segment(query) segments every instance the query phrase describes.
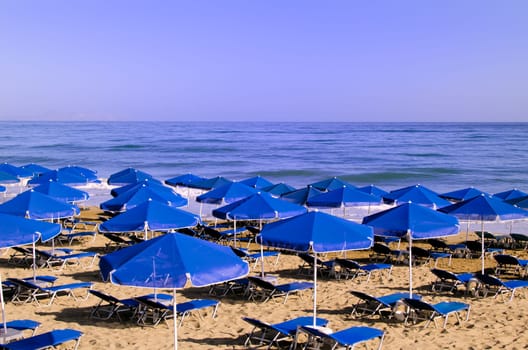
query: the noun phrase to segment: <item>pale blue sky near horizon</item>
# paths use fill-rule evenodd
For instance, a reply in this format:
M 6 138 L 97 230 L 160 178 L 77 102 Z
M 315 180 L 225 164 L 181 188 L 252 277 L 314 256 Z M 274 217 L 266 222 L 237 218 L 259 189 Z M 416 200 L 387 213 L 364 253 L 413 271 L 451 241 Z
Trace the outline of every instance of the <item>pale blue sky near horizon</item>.
M 7 0 L 0 3 L 0 120 L 117 120 L 204 121 L 227 120 L 272 121 L 513 121 L 528 121 L 528 1 L 458 0 L 410 0 L 394 1 L 230 0 L 158 1 L 114 0 Z

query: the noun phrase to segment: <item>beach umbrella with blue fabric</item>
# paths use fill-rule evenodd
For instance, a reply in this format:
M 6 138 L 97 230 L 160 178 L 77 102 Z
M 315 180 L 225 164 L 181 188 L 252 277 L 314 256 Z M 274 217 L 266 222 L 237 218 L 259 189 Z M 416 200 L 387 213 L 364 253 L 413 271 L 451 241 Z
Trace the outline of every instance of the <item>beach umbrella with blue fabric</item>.
M 89 198 L 89 194 L 86 192 L 63 184 L 56 182 L 50 181 L 50 182 L 42 184 L 33 188 L 34 191 L 42 193 L 65 202 L 71 202 L 69 203 L 84 201 Z
M 15 175 L 2 171 L 0 171 L 0 183 L 6 184 L 10 184 L 19 183 L 20 181 L 20 179 Z
M 527 209 L 528 209 L 528 195 L 525 196 L 507 200 L 504 201 L 507 203 L 513 205 L 520 208 Z
M 526 197 L 528 196 L 528 193 L 524 192 L 515 188 L 509 190 L 493 194 L 493 196 L 502 199 L 503 201 L 507 201 L 514 200 L 519 198 Z
M 313 309 L 314 327 L 316 322 L 317 298 L 317 254 L 346 251 L 368 249 L 373 245 L 373 231 L 371 227 L 359 224 L 322 212 L 312 211 L 297 216 L 267 224 L 266 224 L 257 238 L 257 241 L 262 245 L 299 252 L 314 253 L 314 286 Z
M 127 168 L 118 172 L 111 174 L 107 180 L 107 183 L 110 185 L 125 186 L 123 185 L 134 184 L 140 182 L 144 180 L 150 180 L 160 182 L 159 180 L 155 180 L 152 175 L 140 170 L 133 168 Z
M 112 212 L 119 212 L 131 209 L 149 200 L 154 200 L 175 207 L 185 206 L 188 200 L 173 192 L 157 191 L 155 188 L 142 185 L 139 189 L 132 189 L 100 204 L 101 209 Z
M 172 189 L 168 187 L 163 185 L 159 180 L 153 179 L 145 179 L 136 183 L 132 183 L 118 187 L 112 189 L 110 193 L 111 193 L 112 197 L 116 197 L 123 193 L 124 193 L 130 190 L 136 191 L 143 187 L 152 187 L 156 191 L 175 193 Z
M 239 181 L 239 182 L 243 184 L 247 185 L 256 189 L 262 189 L 262 188 L 271 186 L 273 183 L 263 177 L 259 176 L 255 176 Z
M 370 185 L 365 186 L 361 187 L 358 187 L 357 189 L 364 192 L 382 197 L 387 194 L 390 193 L 372 184 Z
M 19 178 L 23 178 L 30 177 L 34 174 L 33 173 L 23 168 L 7 163 L 3 163 L 1 164 L 0 165 L 0 171 L 6 172 Z
M 397 204 L 409 202 L 422 205 L 436 209 L 441 207 L 446 206 L 452 203 L 442 198 L 435 192 L 424 186 L 417 184 L 419 185 L 410 186 L 391 191 L 391 192 L 383 196 L 383 197 L 387 202 Z
M 20 167 L 30 172 L 31 172 L 32 175 L 30 176 L 33 176 L 47 172 L 51 171 L 53 169 L 48 168 L 38 164 L 32 163 L 27 164 Z
M 30 244 L 33 244 L 33 249 L 35 248 L 34 243 L 40 239 L 46 241 L 55 237 L 61 232 L 61 225 L 50 223 L 27 219 L 15 216 L 4 214 L 0 214 L 0 249 L 4 249 L 14 247 Z M 6 325 L 5 306 L 2 288 L 2 282 L 0 277 L 0 297 L 3 326 L 3 334 L 6 334 Z M 35 260 L 32 265 L 36 265 Z
M 88 183 L 99 182 L 98 178 L 97 171 L 84 167 L 76 165 L 71 165 L 57 169 L 60 172 L 65 172 L 70 173 L 75 175 L 79 175 L 85 178 L 87 178 L 86 179 Z
M 405 203 L 398 206 L 364 217 L 362 223 L 374 227 L 374 235 L 389 237 L 407 238 L 409 245 L 409 294 L 412 295 L 413 284 L 412 277 L 412 241 L 416 240 L 443 237 L 455 235 L 459 232 L 459 223 L 456 217 L 436 211 L 430 208 L 414 203 Z
M 354 187 L 351 183 L 347 182 L 336 177 L 334 177 L 323 180 L 310 184 L 310 186 L 311 186 L 322 191 L 329 191 L 341 188 L 344 186 L 350 187 Z
M 279 197 L 286 193 L 288 193 L 296 190 L 296 188 L 285 183 L 280 182 L 282 183 L 273 184 L 269 186 L 261 188 L 262 191 L 267 192 L 276 197 Z
M 0 193 L 2 193 L 6 191 L 8 189 L 4 186 L 0 185 Z
M 306 212 L 306 208 L 274 197 L 266 192 L 258 192 L 246 198 L 223 206 L 212 211 L 212 215 L 217 218 L 234 221 L 234 230 L 236 233 L 236 220 L 258 220 L 261 222 L 265 219 L 269 220 L 274 219 L 286 218 L 302 214 Z M 236 246 L 236 235 L 235 237 L 235 248 Z
M 148 231 L 169 231 L 182 228 L 193 227 L 200 223 L 200 219 L 197 215 L 187 212 L 160 202 L 151 200 L 147 201 L 112 218 L 99 225 L 100 232 L 144 232 L 146 240 L 148 237 Z
M 375 204 L 381 204 L 382 200 L 381 197 L 363 192 L 353 187 L 343 186 L 343 187 L 325 192 L 313 197 L 307 201 L 306 206 L 320 208 L 343 208 L 343 216 L 345 216 L 345 207 L 364 206 L 369 206 Z
M 2 213 L 40 220 L 51 220 L 72 217 L 80 214 L 80 210 L 76 205 L 70 204 L 40 192 L 35 191 L 32 189 L 21 193 L 10 200 L 0 205 L 0 213 Z
M 180 186 L 187 187 L 193 184 L 206 180 L 207 179 L 193 174 L 191 173 L 186 173 L 188 174 L 184 174 L 165 180 L 165 184 L 172 186 Z
M 37 185 L 47 183 L 51 181 L 59 182 L 64 184 L 71 185 L 84 185 L 88 183 L 88 179 L 81 175 L 73 172 L 56 170 L 52 170 L 47 172 L 39 174 L 34 176 L 28 181 L 28 185 Z
M 300 205 L 306 205 L 308 200 L 317 195 L 324 193 L 324 191 L 322 191 L 309 185 L 304 188 L 283 194 L 280 198 L 286 201 Z
M 236 202 L 256 193 L 257 191 L 256 189 L 245 184 L 237 182 L 232 182 L 227 184 L 217 187 L 211 190 L 196 197 L 196 201 L 200 203 L 200 218 L 202 214 L 203 203 L 212 204 L 216 204 L 221 205 Z
M 528 212 L 505 202 L 498 198 L 484 194 L 439 209 L 439 211 L 455 216 L 462 220 L 481 221 L 481 226 L 482 262 L 481 272 L 484 273 L 484 253 L 485 249 L 484 244 L 484 222 L 495 221 L 508 221 L 528 218 Z
M 188 187 L 200 189 L 205 190 L 210 190 L 227 184 L 233 182 L 233 181 L 221 176 L 211 178 L 207 179 L 197 182 L 194 182 L 190 184 L 188 184 Z
M 461 201 L 470 199 L 479 196 L 483 194 L 486 195 L 491 195 L 474 187 L 466 187 L 468 188 L 464 188 L 444 193 L 438 195 L 441 197 L 452 201 Z
M 178 233 L 169 233 L 116 251 L 100 258 L 99 266 L 103 279 L 114 284 L 130 286 L 141 288 L 151 288 L 172 289 L 173 293 L 174 335 L 174 348 L 178 349 L 178 337 L 176 304 L 176 290 L 191 286 L 196 287 L 203 287 L 245 277 L 249 272 L 249 265 L 235 254 L 231 248 Z

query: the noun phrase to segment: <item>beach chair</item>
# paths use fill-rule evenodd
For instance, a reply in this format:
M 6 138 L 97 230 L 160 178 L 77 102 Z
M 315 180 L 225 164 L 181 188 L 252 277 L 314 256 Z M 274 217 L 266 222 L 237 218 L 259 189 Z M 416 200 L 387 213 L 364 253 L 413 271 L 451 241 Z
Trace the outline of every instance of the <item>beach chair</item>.
M 482 255 L 482 243 L 479 241 L 467 241 L 465 242 L 466 250 L 467 254 L 466 255 L 467 258 L 480 258 Z M 486 247 L 485 245 L 484 249 L 484 253 L 485 257 L 490 257 L 497 254 L 501 254 L 505 253 L 503 248 L 493 247 Z
M 249 253 L 247 250 L 238 248 L 231 247 L 234 253 L 241 258 L 251 264 L 253 264 L 253 268 L 256 268 L 261 258 L 274 258 L 273 266 L 277 266 L 280 255 L 280 251 L 275 251 L 265 250 L 261 252 Z
M 136 313 L 138 308 L 139 302 L 132 298 L 123 299 L 119 299 L 111 295 L 98 290 L 89 289 L 89 293 L 95 296 L 101 300 L 97 304 L 93 306 L 89 317 L 97 319 L 107 320 L 115 316 L 120 322 L 122 319 L 120 314 L 127 313 L 131 318 Z
M 324 261 L 318 258 L 314 260 L 314 256 L 307 253 L 298 253 L 299 258 L 301 258 L 302 262 L 299 266 L 298 274 L 306 274 L 313 275 L 314 262 L 317 266 L 318 273 L 322 276 L 326 275 L 329 276 L 334 274 L 334 260 Z
M 105 245 L 105 250 L 107 251 L 111 251 L 130 246 L 137 243 L 136 242 L 136 241 L 130 239 L 126 239 L 123 237 L 113 233 L 106 233 L 106 232 L 102 235 L 109 240 Z
M 403 250 L 393 250 L 387 245 L 379 242 L 375 242 L 371 249 L 370 260 L 379 261 L 383 263 L 391 263 L 400 261 L 403 254 Z
M 323 329 L 309 326 L 300 326 L 297 333 L 304 333 L 308 335 L 307 342 L 304 344 L 303 349 L 321 349 L 322 344 L 329 344 L 332 350 L 339 348 L 348 349 L 346 350 L 353 349 L 356 345 L 374 340 L 379 339 L 379 344 L 377 348 L 379 350 L 382 348 L 384 337 L 384 331 L 380 329 L 366 326 L 355 326 L 334 332 L 329 332 Z M 298 344 L 296 342 L 293 348 L 296 349 Z
M 246 278 L 240 278 L 242 279 L 237 279 L 229 281 L 219 284 L 212 285 L 209 290 L 209 294 L 215 296 L 223 297 L 229 294 L 238 295 L 247 295 L 249 292 L 249 280 Z
M 500 276 L 502 274 L 518 274 L 521 278 L 525 277 L 528 271 L 528 260 L 524 259 L 520 259 L 512 255 L 504 254 L 498 254 L 493 256 L 497 263 L 495 270 L 495 274 Z
M 309 325 L 313 325 L 313 317 L 309 316 L 303 316 L 278 323 L 271 324 L 254 318 L 246 317 L 242 317 L 243 320 L 253 326 L 245 341 L 244 345 L 246 348 L 251 347 L 260 347 L 267 345 L 266 349 L 270 349 L 274 346 L 280 348 L 287 343 L 288 345 L 292 343 L 299 327 Z M 328 324 L 328 320 L 321 318 L 316 318 L 316 325 L 320 327 L 324 327 Z
M 284 297 L 283 305 L 285 303 L 290 295 L 297 294 L 302 298 L 302 292 L 308 290 L 312 290 L 314 286 L 313 282 L 294 282 L 277 285 L 275 285 L 259 277 L 249 276 L 248 278 L 250 286 L 249 287 L 249 300 L 261 300 L 262 302 L 266 302 L 271 299 L 279 297 Z
M 442 291 L 445 289 L 453 293 L 457 292 L 459 287 L 464 287 L 466 293 L 470 290 L 469 286 L 470 282 L 475 279 L 473 273 L 464 273 L 456 274 L 452 272 L 445 270 L 434 268 L 430 270 L 437 278 L 434 282 L 433 280 L 431 287 L 434 292 L 438 291 Z
M 378 263 L 366 264 L 363 265 L 353 260 L 349 259 L 335 258 L 335 267 L 339 267 L 339 269 L 335 269 L 336 278 L 340 279 L 343 275 L 345 279 L 353 279 L 357 278 L 361 276 L 367 276 L 366 282 L 368 282 L 373 272 L 380 272 L 380 276 L 383 271 L 388 271 L 387 277 L 390 277 L 392 270 L 393 265 L 391 264 Z
M 459 302 L 446 301 L 433 304 L 428 303 L 422 300 L 416 299 L 405 298 L 401 301 L 409 308 L 404 323 L 407 325 L 411 319 L 413 324 L 419 321 L 426 321 L 423 328 L 427 328 L 432 320 L 437 328 L 437 324 L 436 322 L 438 318 L 444 318 L 443 328 L 446 328 L 448 317 L 453 314 L 457 319 L 459 325 L 461 322 L 460 313 L 466 311 L 466 322 L 469 318 L 470 312 L 470 304 Z
M 19 265 L 27 267 L 31 266 L 33 262 L 33 253 L 32 249 L 23 247 L 21 246 L 14 246 L 16 247 L 11 247 L 12 251 L 12 252 L 7 262 L 12 265 Z
M 394 293 L 378 297 L 372 295 L 364 292 L 354 290 L 349 292 L 358 299 L 353 306 L 350 316 L 354 317 L 355 316 L 372 316 L 376 314 L 380 316 L 392 316 L 397 304 L 404 298 L 409 297 L 409 292 L 402 292 Z M 420 299 L 422 295 L 413 294 L 411 298 Z
M 95 260 L 99 255 L 94 252 L 86 252 L 74 253 L 68 250 L 62 249 L 55 249 L 53 252 L 36 249 L 35 251 L 37 262 L 38 267 L 47 267 L 51 269 L 58 267 L 58 270 L 61 270 L 65 267 L 69 265 L 84 266 L 82 267 L 86 268 L 93 266 Z M 81 264 L 81 259 L 85 258 L 90 258 L 89 264 L 85 265 Z
M 495 276 L 487 274 L 477 273 L 474 275 L 478 282 L 475 295 L 485 297 L 490 293 L 494 293 L 494 298 L 496 298 L 500 295 L 504 299 L 504 294 L 510 293 L 510 297 L 508 301 L 512 301 L 514 297 L 517 290 L 528 287 L 528 280 L 512 280 L 504 281 Z
M 71 341 L 76 341 L 73 349 L 77 349 L 79 345 L 80 339 L 82 337 L 83 333 L 77 330 L 71 329 L 59 329 L 26 338 L 1 345 L 2 349 L 11 350 L 33 350 L 53 348 Z
M 58 237 L 57 235 L 57 240 L 60 244 L 64 245 L 66 243 L 70 246 L 72 245 L 74 241 L 80 242 L 86 238 L 90 238 L 91 242 L 95 241 L 97 235 L 97 231 L 78 231 L 68 230 L 65 232 L 61 232 Z
M 162 321 L 166 321 L 174 317 L 173 312 L 173 307 L 172 303 L 165 303 L 161 301 L 154 301 L 151 297 L 144 296 L 135 298 L 135 299 L 140 305 L 137 315 L 138 316 L 137 323 L 139 325 L 149 325 L 156 326 Z M 176 306 L 177 316 L 179 320 L 178 326 L 182 326 L 184 319 L 192 314 L 196 314 L 201 319 L 202 317 L 199 311 L 209 308 L 213 309 L 212 314 L 212 318 L 216 317 L 217 310 L 220 303 L 218 300 L 210 299 L 196 299 L 185 302 L 179 303 Z
M 71 297 L 77 301 L 77 297 L 74 293 L 75 290 L 81 289 L 88 290 L 92 288 L 93 282 L 81 282 L 49 286 L 43 286 L 36 284 L 31 281 L 26 279 L 8 278 L 7 280 L 17 286 L 17 290 L 12 297 L 12 302 L 17 303 L 26 303 L 34 301 L 37 305 L 41 305 L 39 299 L 41 297 L 46 297 L 50 298 L 47 306 L 50 306 L 56 298 L 61 295 L 65 295 Z M 87 292 L 84 299 L 88 298 L 89 293 Z
M 6 322 L 6 328 L 10 329 L 14 329 L 18 331 L 31 331 L 31 335 L 35 335 L 36 331 L 40 327 L 41 323 L 33 320 L 25 319 L 20 319 L 18 320 L 14 320 Z M 0 340 L 2 340 L 2 336 L 0 333 Z
M 524 234 L 518 233 L 510 233 L 510 236 L 512 240 L 512 249 L 519 248 L 521 248 L 525 250 L 528 249 L 528 236 Z
M 482 239 L 482 232 L 484 238 L 486 248 L 487 247 L 503 247 L 505 244 L 505 240 L 510 237 L 507 235 L 495 235 L 488 231 L 474 231 L 474 234 L 480 239 L 478 240 Z

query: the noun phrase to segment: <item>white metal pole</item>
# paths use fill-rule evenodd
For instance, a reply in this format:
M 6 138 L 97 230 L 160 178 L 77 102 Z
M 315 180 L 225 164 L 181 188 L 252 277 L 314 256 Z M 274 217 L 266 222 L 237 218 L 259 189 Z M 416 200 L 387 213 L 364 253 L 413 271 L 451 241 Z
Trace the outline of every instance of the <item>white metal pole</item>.
M 317 310 L 316 312 L 317 306 L 317 254 L 318 253 L 314 252 L 314 280 L 313 299 L 313 327 L 317 326 L 316 320 Z
M 409 289 L 409 298 L 412 298 L 413 283 L 412 266 L 412 243 L 411 230 L 409 230 L 407 231 L 409 243 Z
M 178 327 L 177 312 L 176 293 L 176 289 L 173 289 L 173 309 L 174 329 L 174 349 L 177 350 L 178 348 Z

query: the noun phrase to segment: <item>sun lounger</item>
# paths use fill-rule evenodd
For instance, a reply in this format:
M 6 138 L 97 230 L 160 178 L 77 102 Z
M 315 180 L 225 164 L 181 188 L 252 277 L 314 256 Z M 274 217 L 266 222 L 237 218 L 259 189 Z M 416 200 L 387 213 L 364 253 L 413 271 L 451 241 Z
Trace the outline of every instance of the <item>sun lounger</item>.
M 528 235 L 519 233 L 510 233 L 510 236 L 512 240 L 512 248 L 521 248 L 526 250 L 528 247 Z
M 158 325 L 162 321 L 166 321 L 169 319 L 173 318 L 173 305 L 170 303 L 165 303 L 161 301 L 156 301 L 151 298 L 143 296 L 134 299 L 139 302 L 140 306 L 138 310 L 138 325 L 146 325 L 150 324 L 154 326 Z M 195 312 L 201 319 L 199 311 L 209 308 L 213 308 L 212 315 L 213 319 L 216 315 L 217 309 L 220 303 L 218 300 L 210 299 L 195 299 L 186 302 L 178 303 L 176 306 L 177 317 L 179 318 L 179 327 L 183 324 L 184 319 Z
M 33 261 L 33 253 L 32 249 L 21 246 L 14 246 L 16 247 L 12 247 L 11 246 L 12 252 L 8 260 L 8 264 L 17 265 L 19 265 L 27 267 L 31 266 Z
M 36 249 L 35 252 L 37 256 L 37 262 L 38 266 L 51 268 L 58 267 L 60 271 L 69 264 L 76 265 L 81 265 L 81 259 L 87 258 L 91 259 L 89 264 L 83 267 L 89 267 L 93 266 L 93 264 L 98 254 L 93 252 L 70 253 L 62 249 L 57 249 L 53 252 L 45 251 Z
M 414 323 L 421 320 L 427 321 L 423 327 L 426 328 L 433 320 L 435 327 L 437 326 L 436 321 L 439 317 L 444 319 L 443 328 L 446 328 L 449 315 L 454 314 L 458 321 L 458 323 L 461 323 L 460 313 L 464 311 L 466 312 L 466 322 L 469 318 L 470 310 L 470 305 L 465 303 L 448 301 L 431 304 L 422 300 L 405 298 L 404 297 L 403 302 L 409 309 L 405 320 L 405 324 L 409 324 L 410 319 Z
M 528 271 L 528 260 L 518 258 L 512 255 L 504 254 L 498 254 L 493 256 L 497 263 L 495 270 L 495 275 L 508 274 L 518 274 L 521 278 L 525 277 Z
M 33 350 L 53 348 L 57 346 L 71 341 L 75 341 L 74 349 L 77 349 L 83 333 L 77 330 L 69 329 L 62 329 L 58 330 L 55 330 L 26 338 L 2 345 L 2 349 L 15 350 Z
M 438 278 L 431 283 L 432 291 L 442 291 L 445 289 L 451 292 L 457 292 L 459 287 L 464 287 L 466 294 L 469 290 L 469 283 L 474 279 L 474 275 L 471 273 L 466 273 L 456 274 L 452 272 L 445 270 L 434 268 L 430 271 Z
M 290 343 L 294 340 L 298 327 L 309 325 L 313 325 L 313 317 L 307 316 L 302 316 L 293 319 L 278 323 L 271 324 L 254 318 L 246 317 L 242 317 L 243 320 L 253 326 L 245 341 L 244 346 L 247 347 L 252 347 L 256 346 L 260 347 L 267 345 L 266 349 L 271 349 L 274 345 L 279 349 L 284 342 Z M 321 318 L 316 318 L 316 325 L 320 327 L 324 327 L 328 324 L 328 320 Z
M 258 299 L 264 302 L 274 298 L 284 296 L 284 304 L 290 295 L 295 294 L 299 294 L 302 298 L 301 292 L 313 289 L 315 285 L 311 282 L 294 282 L 276 285 L 258 277 L 250 276 L 248 278 L 250 284 L 249 291 L 249 300 L 256 300 Z
M 373 315 L 377 314 L 381 316 L 385 315 L 391 317 L 393 314 L 398 303 L 404 298 L 409 297 L 409 292 L 402 292 L 394 293 L 378 297 L 359 291 L 350 291 L 350 293 L 358 299 L 354 305 L 351 312 L 351 316 L 366 315 Z M 418 299 L 422 296 L 413 293 L 412 298 Z
M 19 331 L 24 331 L 28 330 L 31 331 L 31 335 L 34 335 L 39 327 L 40 327 L 41 323 L 33 320 L 23 319 L 19 319 L 21 320 L 14 320 L 6 322 L 6 328 L 11 329 L 13 329 Z M 0 329 L 0 342 L 2 339 L 2 334 Z
M 278 251 L 272 251 L 266 250 L 262 252 L 249 253 L 247 250 L 238 248 L 231 247 L 235 254 L 241 258 L 247 261 L 248 263 L 253 264 L 253 268 L 257 267 L 258 264 L 261 258 L 274 258 L 273 266 L 276 266 L 279 260 L 280 252 Z
M 390 277 L 392 270 L 393 264 L 388 264 L 380 263 L 366 264 L 362 265 L 355 261 L 350 259 L 335 258 L 335 267 L 339 267 L 339 270 L 336 269 L 335 273 L 337 278 L 340 279 L 343 275 L 345 279 L 349 278 L 354 279 L 361 276 L 367 276 L 366 282 L 368 282 L 373 272 L 377 271 L 380 272 L 387 271 L 388 273 L 387 277 Z
M 116 234 L 106 232 L 102 235 L 110 241 L 105 244 L 105 250 L 110 251 L 130 246 L 137 243 L 136 242 L 135 240 L 127 239 L 123 237 Z
M 137 310 L 139 303 L 138 301 L 132 298 L 123 299 L 119 299 L 109 294 L 105 293 L 101 291 L 90 289 L 89 293 L 99 298 L 100 300 L 97 304 L 93 306 L 90 315 L 90 317 L 98 319 L 106 320 L 116 316 L 118 320 L 122 321 L 121 314 L 125 313 L 129 313 L 131 317 L 134 315 Z
M 475 277 L 479 283 L 476 289 L 476 296 L 481 296 L 486 297 L 491 291 L 491 293 L 495 292 L 494 297 L 496 299 L 499 295 L 503 298 L 504 294 L 510 293 L 509 301 L 513 300 L 516 291 L 519 289 L 528 287 L 528 280 L 512 280 L 504 281 L 495 276 L 487 274 L 477 273 L 476 272 Z
M 329 332 L 325 329 L 310 327 L 312 326 L 303 326 L 298 329 L 298 333 L 304 333 L 308 335 L 308 340 L 303 349 L 319 349 L 322 344 L 326 343 L 330 344 L 330 349 L 342 348 L 347 349 L 353 349 L 358 344 L 368 342 L 379 338 L 378 350 L 382 348 L 384 337 L 384 331 L 376 328 L 363 326 L 355 326 L 334 332 Z M 295 344 L 294 349 L 297 348 L 297 344 Z
M 49 286 L 43 286 L 33 283 L 32 281 L 14 278 L 8 278 L 9 281 L 17 286 L 17 290 L 12 297 L 12 302 L 25 303 L 33 301 L 38 305 L 41 305 L 39 301 L 39 297 L 46 297 L 50 298 L 47 306 L 51 305 L 57 296 L 62 295 L 67 295 L 77 300 L 77 298 L 73 291 L 80 289 L 91 289 L 93 284 L 92 282 L 81 282 Z M 85 298 L 86 299 L 89 295 L 87 291 Z
M 65 232 L 61 232 L 61 233 L 57 238 L 58 242 L 62 244 L 64 243 L 68 243 L 68 245 L 72 245 L 74 241 L 78 241 L 79 242 L 85 238 L 90 238 L 92 242 L 96 240 L 97 231 L 76 231 L 70 230 L 72 231 Z
M 400 261 L 402 256 L 403 252 L 402 250 L 395 250 L 391 249 L 388 245 L 378 242 L 376 242 L 372 247 L 370 257 L 371 260 L 380 261 L 384 263 L 389 263 L 396 262 Z
M 306 253 L 299 253 L 298 256 L 302 259 L 302 263 L 299 267 L 299 274 L 313 274 L 314 263 L 317 264 L 317 271 L 321 276 L 326 275 L 328 276 L 334 274 L 334 260 L 324 261 L 318 258 L 314 260 L 314 256 Z

